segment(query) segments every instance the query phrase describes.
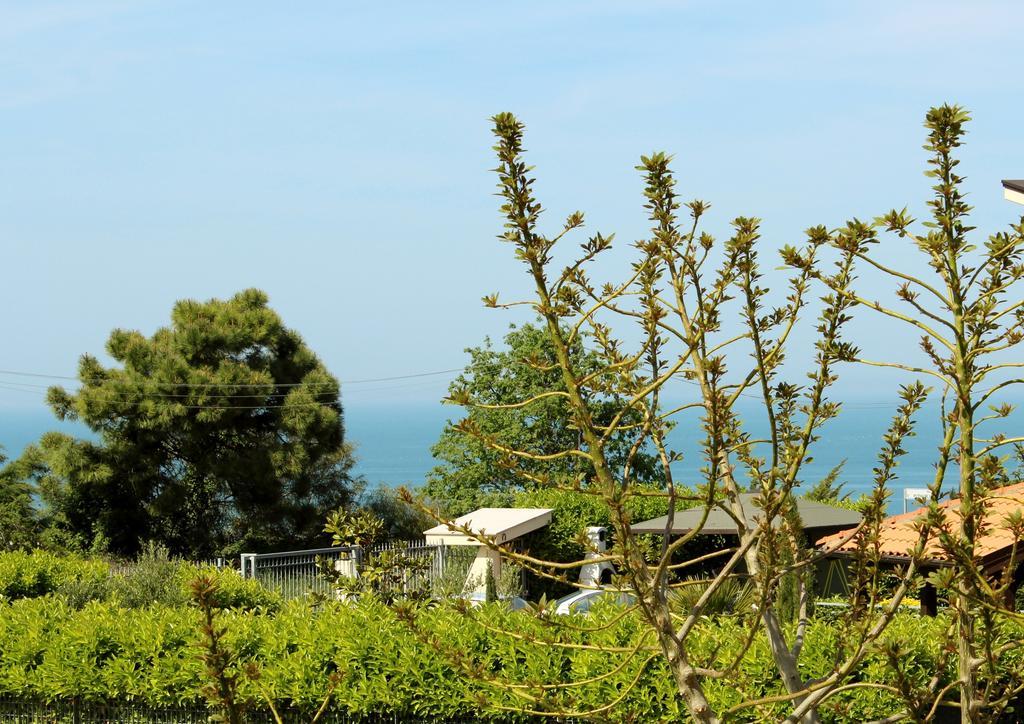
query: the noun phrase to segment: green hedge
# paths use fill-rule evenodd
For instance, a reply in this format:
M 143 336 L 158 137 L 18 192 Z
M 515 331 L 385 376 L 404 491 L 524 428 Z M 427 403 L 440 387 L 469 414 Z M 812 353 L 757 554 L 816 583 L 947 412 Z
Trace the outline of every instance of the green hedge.
M 50 595 L 60 596 L 72 607 L 79 608 L 90 602 L 111 602 L 127 608 L 135 608 L 158 604 L 173 606 L 186 606 L 190 601 L 189 582 L 201 572 L 214 576 L 218 587 L 218 604 L 224 607 L 272 611 L 279 607 L 282 599 L 279 595 L 229 569 L 220 570 L 168 558 L 163 550 L 151 549 L 136 561 L 126 566 L 122 572 L 113 573 L 109 562 L 72 555 L 59 555 L 42 551 L 0 553 L 0 601 L 40 597 Z
M 0 553 L 0 599 L 13 599 L 40 596 L 73 586 L 90 586 L 99 585 L 110 577 L 110 567 L 106 562 L 88 559 L 73 555 L 58 555 L 42 551 L 30 552 L 15 551 Z
M 418 610 L 414 627 L 379 602 L 309 604 L 300 600 L 284 603 L 274 594 L 230 571 L 217 572 L 153 555 L 140 560 L 127 573 L 111 574 L 109 564 L 68 555 L 0 553 L 0 699 L 99 702 L 165 707 L 202 705 L 203 667 L 199 660 L 199 612 L 186 604 L 188 581 L 201 571 L 216 575 L 227 644 L 245 662 L 259 663 L 259 681 L 243 680 L 240 693 L 249 706 L 262 709 L 264 693 L 284 708 L 315 709 L 323 699 L 332 673 L 340 678 L 333 710 L 352 717 L 393 715 L 399 718 L 520 720 L 525 703 L 542 710 L 583 711 L 618 703 L 598 718 L 620 721 L 656 721 L 688 718 L 660 655 L 638 657 L 607 678 L 579 685 L 623 664 L 621 650 L 639 643 L 647 629 L 635 614 L 618 617 L 616 609 L 598 607 L 588 619 L 557 619 L 578 625 L 553 627 L 527 613 L 508 611 L 500 605 L 485 607 L 468 616 L 447 604 Z M 897 677 L 888 661 L 898 661 L 907 682 L 921 687 L 937 672 L 944 683 L 955 679 L 955 659 L 943 662 L 940 649 L 947 620 L 900 613 L 848 682 L 868 685 L 847 690 L 829 700 L 820 713 L 824 722 L 882 719 L 901 707 L 895 696 L 873 684 L 896 685 Z M 780 680 L 765 640 L 758 636 L 730 678 L 705 681 L 708 697 L 719 712 L 747 700 L 781 694 Z M 702 619 L 688 641 L 691 659 L 697 666 L 718 667 L 740 651 L 747 631 L 735 616 Z M 808 627 L 802 657 L 803 673 L 809 680 L 827 675 L 849 641 L 837 622 L 820 617 Z M 787 707 L 775 704 L 740 712 L 733 720 L 781 719 Z M 999 660 L 1003 671 L 1024 668 L 1024 647 L 1008 650 Z M 1024 639 L 1024 625 L 1006 623 L 1001 642 Z M 521 697 L 487 679 L 521 684 Z M 596 649 L 539 645 L 537 641 L 588 645 Z M 539 688 L 540 684 L 574 684 L 566 689 Z M 458 667 L 475 671 L 475 678 L 459 674 Z
M 609 671 L 621 663 L 621 654 L 538 645 L 488 631 L 488 627 L 513 630 L 528 638 L 550 639 L 554 632 L 530 615 L 494 607 L 479 610 L 473 619 L 446 605 L 425 610 L 416 617 L 419 635 L 381 603 L 327 604 L 315 610 L 295 600 L 271 615 L 237 609 L 223 613 L 228 645 L 246 661 L 260 662 L 262 674 L 258 682 L 244 680 L 240 695 L 253 707 L 262 708 L 260 687 L 280 705 L 312 710 L 323 699 L 330 673 L 341 674 L 334 708 L 355 716 L 387 714 L 443 719 L 486 717 L 514 721 L 524 701 L 506 690 L 457 674 L 452 656 L 457 651 L 462 664 L 486 676 L 521 683 L 575 683 Z M 59 596 L 19 599 L 0 608 L 0 698 L 139 702 L 154 706 L 199 704 L 204 671 L 197 658 L 198 614 L 195 610 L 157 605 L 133 609 L 106 602 L 91 602 L 76 611 Z M 637 678 L 639 682 L 605 718 L 620 721 L 654 721 L 686 718 L 660 656 L 641 668 L 642 657 L 605 680 L 543 695 L 537 706 L 574 710 L 611 704 Z M 782 693 L 766 641 L 757 639 L 733 679 L 707 682 L 707 692 L 715 707 L 728 707 L 744 699 Z M 886 639 L 900 644 L 912 680 L 922 685 L 939 666 L 939 638 L 945 621 L 901 613 L 890 628 Z M 832 698 L 821 713 L 824 721 L 860 721 L 884 717 L 898 708 L 898 702 L 884 690 L 859 687 Z M 702 623 L 691 640 L 695 663 L 738 651 L 744 631 L 736 621 L 726 617 Z M 817 622 L 810 627 L 805 645 L 806 676 L 825 675 L 843 638 L 833 623 Z M 587 633 L 559 628 L 558 640 L 608 647 L 627 647 L 639 640 L 644 625 L 631 615 L 606 628 Z M 881 652 L 872 653 L 854 676 L 854 680 L 890 684 L 895 680 Z M 785 708 L 775 705 L 741 713 L 741 720 L 775 719 Z M 608 622 L 615 611 L 597 611 L 586 623 Z

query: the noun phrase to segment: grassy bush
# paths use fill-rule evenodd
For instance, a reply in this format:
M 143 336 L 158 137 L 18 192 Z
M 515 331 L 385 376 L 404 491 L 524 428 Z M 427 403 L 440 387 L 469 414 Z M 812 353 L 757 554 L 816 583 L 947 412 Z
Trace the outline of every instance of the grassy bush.
M 317 708 L 325 695 L 332 673 L 340 678 L 334 706 L 351 715 L 392 714 L 400 717 L 517 719 L 524 699 L 484 679 L 553 684 L 588 681 L 565 689 L 546 689 L 535 705 L 546 710 L 585 711 L 623 698 L 604 718 L 622 721 L 650 721 L 686 718 L 661 656 L 640 657 L 601 681 L 589 681 L 623 663 L 620 654 L 591 649 L 542 646 L 528 641 L 552 641 L 618 649 L 636 644 L 646 629 L 635 615 L 618 616 L 614 607 L 596 605 L 585 626 L 552 628 L 529 614 L 508 611 L 502 606 L 485 607 L 469 618 L 450 605 L 437 605 L 419 612 L 415 630 L 374 599 L 350 605 L 332 601 L 313 609 L 299 600 L 284 604 L 277 595 L 231 571 L 216 571 L 173 560 L 154 548 L 124 573 L 112 575 L 106 562 L 43 553 L 0 553 L 0 697 L 136 701 L 155 706 L 200 704 L 204 668 L 199 659 L 199 612 L 187 604 L 187 583 L 202 571 L 215 577 L 227 645 L 238 655 L 237 670 L 252 661 L 260 666 L 259 680 L 241 679 L 240 696 L 247 706 L 262 708 L 265 695 L 284 707 Z M 936 672 L 944 684 L 955 679 L 955 658 L 943 656 L 941 643 L 947 620 L 900 612 L 850 680 L 860 685 L 828 699 L 819 712 L 825 723 L 882 719 L 902 707 L 896 696 L 875 684 L 921 689 Z M 704 667 L 723 666 L 740 652 L 747 630 L 739 613 L 749 609 L 749 593 L 740 582 L 721 595 L 720 614 L 702 618 L 691 638 L 691 658 Z M 747 700 L 783 693 L 765 638 L 758 636 L 730 678 L 706 681 L 708 698 L 719 711 Z M 837 621 L 822 615 L 807 629 L 801 671 L 808 680 L 826 676 L 853 638 Z M 781 718 L 785 705 L 774 704 L 738 713 L 733 719 L 748 721 Z M 997 644 L 1024 638 L 1024 623 L 1007 623 Z M 1024 649 L 1011 649 L 999 660 L 1002 667 L 1020 670 Z M 678 594 L 682 610 L 701 587 L 695 586 Z M 477 671 L 478 678 L 459 676 L 459 665 Z M 498 629 L 515 631 L 516 637 L 494 633 Z
M 185 607 L 189 600 L 188 583 L 202 571 L 214 576 L 218 586 L 217 601 L 219 606 L 266 612 L 276 610 L 281 604 L 281 597 L 256 581 L 242 578 L 237 572 L 227 569 L 218 571 L 211 567 L 200 566 L 170 558 L 165 549 L 150 546 L 138 559 L 118 573 L 112 573 L 110 564 L 104 561 L 71 555 L 60 556 L 42 551 L 0 553 L 0 598 L 9 600 L 50 596 L 61 597 L 70 608 L 79 609 L 92 602 L 109 602 L 123 608 L 139 608 L 156 605 L 171 607 Z
M 283 597 L 277 592 L 269 589 L 256 580 L 243 578 L 239 572 L 231 569 L 218 570 L 212 566 L 198 566 L 191 564 L 184 564 L 179 571 L 176 580 L 179 589 L 187 592 L 189 582 L 201 573 L 213 576 L 217 589 L 215 597 L 217 605 L 223 608 L 242 610 L 257 613 L 271 613 L 276 611 L 283 605 Z
M 749 614 L 756 609 L 757 598 L 756 591 L 750 583 L 736 578 L 730 578 L 715 589 L 703 607 L 704 615 L 718 615 Z M 711 582 L 703 578 L 687 578 L 682 581 L 679 587 L 673 589 L 672 602 L 674 611 L 681 616 L 688 616 L 709 587 Z

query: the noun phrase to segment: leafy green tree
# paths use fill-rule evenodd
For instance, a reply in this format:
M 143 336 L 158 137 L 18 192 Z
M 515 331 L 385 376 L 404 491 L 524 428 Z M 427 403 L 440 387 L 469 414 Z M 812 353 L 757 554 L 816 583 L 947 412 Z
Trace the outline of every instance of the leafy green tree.
M 106 463 L 107 456 L 104 448 L 91 442 L 76 439 L 63 433 L 50 432 L 43 435 L 37 443 L 26 448 L 20 459 L 12 464 L 18 475 L 37 491 L 44 508 L 38 514 L 45 524 L 39 538 L 46 548 L 78 550 L 134 552 L 139 540 L 150 537 L 147 515 L 140 498 L 123 482 L 113 477 L 113 472 Z
M 0 508 L 0 551 L 34 547 L 38 539 L 39 520 L 33 505 L 31 485 L 22 479 L 14 463 L 8 463 L 6 456 L 0 451 Z
M 436 520 L 425 512 L 404 502 L 395 489 L 382 485 L 378 486 L 360 496 L 359 508 L 383 522 L 382 540 L 394 541 L 421 539 L 424 531 L 436 525 Z
M 456 516 L 482 506 L 513 506 L 517 492 L 532 490 L 552 479 L 567 483 L 584 480 L 592 474 L 590 463 L 580 457 L 562 457 L 552 460 L 513 460 L 501 450 L 527 450 L 539 457 L 581 444 L 579 429 L 572 423 L 553 346 L 544 329 L 528 323 L 511 327 L 504 339 L 505 349 L 496 349 L 488 337 L 482 346 L 466 349 L 471 358 L 464 372 L 450 385 L 450 399 L 460 403 L 473 400 L 464 419 L 447 423 L 431 454 L 442 463 L 429 474 L 423 492 L 449 515 Z M 622 407 L 618 397 L 594 392 L 586 400 L 597 425 L 608 423 Z M 624 465 L 635 437 L 625 424 L 609 440 L 605 451 L 612 465 Z M 585 373 L 602 374 L 602 363 L 597 354 L 584 348 L 578 336 L 569 347 L 570 356 Z M 655 469 L 655 459 L 643 451 L 631 461 L 638 481 L 651 480 Z M 519 403 L 544 396 L 526 407 Z
M 107 368 L 89 354 L 80 358 L 78 391 L 51 388 L 47 400 L 60 419 L 80 419 L 95 433 L 96 441 L 77 440 L 52 432 L 27 451 L 24 461 L 60 526 L 82 543 L 97 542 L 115 553 L 132 554 L 147 539 L 161 542 L 174 553 L 197 556 L 312 544 L 320 537 L 326 512 L 349 503 L 352 497 L 351 452 L 345 442 L 339 384 L 297 334 L 285 326 L 260 290 L 245 290 L 228 300 L 180 301 L 173 308 L 171 324 L 148 338 L 136 331 L 116 330 L 108 337 L 107 352 L 121 367 Z

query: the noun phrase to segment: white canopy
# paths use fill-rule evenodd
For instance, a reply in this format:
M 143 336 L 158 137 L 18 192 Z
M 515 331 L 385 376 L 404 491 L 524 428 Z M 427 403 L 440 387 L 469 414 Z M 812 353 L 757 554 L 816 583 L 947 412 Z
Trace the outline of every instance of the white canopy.
M 489 536 L 498 544 L 505 543 L 547 525 L 551 519 L 552 509 L 528 508 L 482 508 L 454 519 L 453 524 L 465 527 L 477 534 Z M 451 529 L 448 524 L 441 524 L 424 532 L 427 544 L 455 546 L 481 546 L 479 541 L 460 532 Z

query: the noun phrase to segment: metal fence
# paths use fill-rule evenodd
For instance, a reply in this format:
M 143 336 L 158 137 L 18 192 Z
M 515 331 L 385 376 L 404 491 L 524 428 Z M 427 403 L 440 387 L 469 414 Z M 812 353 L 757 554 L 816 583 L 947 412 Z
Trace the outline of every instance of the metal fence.
M 4 698 L 0 700 L 0 722 L 15 722 L 20 724 L 104 724 L 116 722 L 156 724 L 197 724 L 209 722 L 211 712 L 204 706 L 152 707 L 136 703 L 83 702 L 77 699 L 43 702 L 39 701 Z
M 428 544 L 424 541 L 400 541 L 379 545 L 365 551 L 357 547 L 337 547 L 261 554 L 247 553 L 241 555 L 241 572 L 244 577 L 254 579 L 288 599 L 301 597 L 311 592 L 328 593 L 331 587 L 321 574 L 317 563 L 318 559 L 331 562 L 339 560 L 342 556 L 354 558 L 357 568 L 384 551 L 400 551 L 411 557 L 429 560 L 423 571 L 410 572 L 401 584 L 408 589 L 425 586 L 432 588 L 443 576 L 448 555 L 445 546 Z
M 444 574 L 449 556 L 449 549 L 442 545 L 428 544 L 424 541 L 396 541 L 375 546 L 365 554 L 365 560 L 370 561 L 379 554 L 390 551 L 398 551 L 421 564 L 404 575 L 402 583 L 403 590 L 434 590 Z
M 247 553 L 241 555 L 241 572 L 244 577 L 257 580 L 270 589 L 278 592 L 286 598 L 298 598 L 312 592 L 325 593 L 329 592 L 329 583 L 322 578 L 317 565 L 317 560 L 336 561 L 344 554 L 352 554 L 355 549 L 349 548 L 332 547 L 327 548 L 259 554 Z
M 221 557 L 193 560 L 187 560 L 167 557 L 167 562 L 182 562 L 205 568 L 212 567 L 221 570 L 232 567 L 233 559 Z M 140 567 L 139 560 L 113 559 L 108 561 L 110 575 L 115 576 L 119 575 L 125 576 L 134 574 Z

